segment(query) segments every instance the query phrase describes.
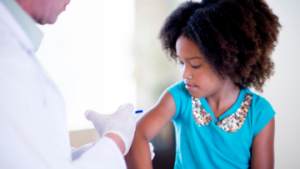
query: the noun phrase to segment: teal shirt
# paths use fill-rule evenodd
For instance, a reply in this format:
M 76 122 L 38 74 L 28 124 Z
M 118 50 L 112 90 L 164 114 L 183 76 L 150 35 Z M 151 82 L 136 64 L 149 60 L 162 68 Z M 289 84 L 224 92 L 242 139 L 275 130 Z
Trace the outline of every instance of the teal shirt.
M 0 0 L 5 6 L 12 15 L 23 30 L 27 36 L 29 38 L 35 49 L 36 50 L 37 50 L 41 43 L 43 37 L 43 33 L 40 31 L 36 25 L 36 23 L 22 8 L 15 0 Z
M 176 113 L 172 120 L 175 126 L 176 144 L 176 158 L 174 168 L 177 169 L 216 169 L 220 168 L 225 169 L 244 169 L 249 167 L 251 159 L 251 154 L 250 150 L 254 136 L 256 136 L 273 117 L 275 113 L 272 107 L 267 100 L 252 92 L 248 89 L 242 87 L 237 100 L 231 108 L 227 111 L 218 119 L 215 118 L 205 98 L 197 99 L 201 101 L 202 108 L 211 116 L 212 121 L 203 126 L 199 126 L 194 117 L 192 99 L 188 90 L 186 90 L 184 82 L 180 82 L 166 89 L 172 94 L 175 101 L 176 107 Z M 243 104 L 246 95 L 252 97 L 249 107 L 243 108 L 243 110 L 248 110 L 241 127 L 234 132 L 227 132 L 220 127 L 217 122 L 227 121 L 225 120 L 229 118 L 230 115 L 234 115 Z M 232 121 L 227 120 L 231 124 Z M 238 116 L 230 116 L 234 117 Z

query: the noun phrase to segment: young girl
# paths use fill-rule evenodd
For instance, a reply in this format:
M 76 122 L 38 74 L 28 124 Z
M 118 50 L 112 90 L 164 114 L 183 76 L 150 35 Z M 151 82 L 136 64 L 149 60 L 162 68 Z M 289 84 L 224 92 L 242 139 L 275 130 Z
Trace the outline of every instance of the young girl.
M 208 169 L 221 168 L 225 169 L 238 168 L 253 168 L 258 169 L 274 168 L 274 117 L 275 113 L 268 101 L 248 89 L 252 87 L 261 92 L 265 82 L 274 73 L 274 64 L 270 57 L 277 41 L 280 25 L 277 17 L 263 0 L 202 0 L 202 2 L 185 2 L 174 11 L 166 20 L 161 30 L 160 35 L 163 47 L 171 58 L 178 60 L 181 66 L 183 81 L 175 84 L 167 89 L 162 95 L 158 103 L 139 120 L 133 143 L 130 151 L 126 158 L 127 164 L 129 168 L 147 169 L 152 168 L 148 142 L 155 137 L 170 120 L 174 123 L 176 135 L 176 159 L 174 168 L 194 169 L 199 168 Z

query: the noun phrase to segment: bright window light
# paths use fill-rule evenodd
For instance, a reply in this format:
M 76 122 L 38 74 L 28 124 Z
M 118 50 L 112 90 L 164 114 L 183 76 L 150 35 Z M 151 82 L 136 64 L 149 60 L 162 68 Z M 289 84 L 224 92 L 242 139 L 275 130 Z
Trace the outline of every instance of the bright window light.
M 64 98 L 66 107 L 68 126 L 69 130 L 76 130 L 93 128 L 92 124 L 84 118 L 84 113 L 87 109 L 91 109 L 101 113 L 109 114 L 116 110 L 118 106 L 124 103 L 129 102 L 136 104 L 136 89 L 135 82 L 133 77 L 134 61 L 131 55 L 133 37 L 134 33 L 134 0 L 96 0 L 91 0 L 79 1 L 73 0 L 64 13 L 60 17 L 55 25 L 45 26 L 40 27 L 44 34 L 44 39 L 39 49 L 36 54 L 38 58 L 59 88 Z

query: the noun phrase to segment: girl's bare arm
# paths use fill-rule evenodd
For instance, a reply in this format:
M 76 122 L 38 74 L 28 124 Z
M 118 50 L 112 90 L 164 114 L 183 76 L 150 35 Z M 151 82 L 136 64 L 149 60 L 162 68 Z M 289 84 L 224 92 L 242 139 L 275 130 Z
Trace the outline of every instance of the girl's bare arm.
M 274 116 L 265 127 L 254 137 L 252 145 L 252 152 L 251 157 L 252 155 L 251 164 L 251 168 L 258 169 L 273 169 L 274 167 L 274 137 L 275 127 L 275 123 Z
M 162 93 L 162 95 L 157 104 L 144 115 L 138 121 L 134 139 L 131 148 L 129 152 L 125 158 L 127 165 L 128 169 L 151 169 L 152 166 L 149 147 L 148 142 L 156 136 L 170 120 L 175 116 L 176 110 L 175 102 L 172 96 L 169 92 Z

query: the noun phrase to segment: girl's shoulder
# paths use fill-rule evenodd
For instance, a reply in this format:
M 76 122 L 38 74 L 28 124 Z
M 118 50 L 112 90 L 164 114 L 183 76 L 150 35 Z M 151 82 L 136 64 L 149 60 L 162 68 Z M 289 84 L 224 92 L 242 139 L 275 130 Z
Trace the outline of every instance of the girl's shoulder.
M 249 89 L 245 89 L 246 92 L 244 93 L 252 95 L 252 100 L 249 108 L 250 114 L 250 120 L 251 120 L 254 132 L 254 136 L 257 135 L 274 116 L 276 114 L 272 106 L 269 101 L 268 101 L 263 97 L 255 93 L 250 91 Z
M 190 96 L 189 92 L 188 91 L 187 89 L 186 91 L 185 84 L 183 81 L 178 81 L 180 82 L 177 82 L 166 89 L 168 91 L 173 95 L 177 95 Z
M 259 111 L 269 109 L 267 110 L 271 109 L 273 110 L 273 109 L 271 105 L 268 100 L 267 100 L 263 97 L 253 92 L 248 89 L 243 89 L 245 90 L 245 94 L 250 94 L 252 97 L 252 102 L 251 100 L 252 105 L 251 107 L 256 110 Z
M 184 84 L 183 80 L 172 85 L 165 90 L 169 92 L 170 92 L 174 100 L 176 108 L 176 113 L 172 120 L 174 120 L 179 116 L 188 110 L 191 102 L 191 96 L 189 92 L 185 87 L 185 82 Z

